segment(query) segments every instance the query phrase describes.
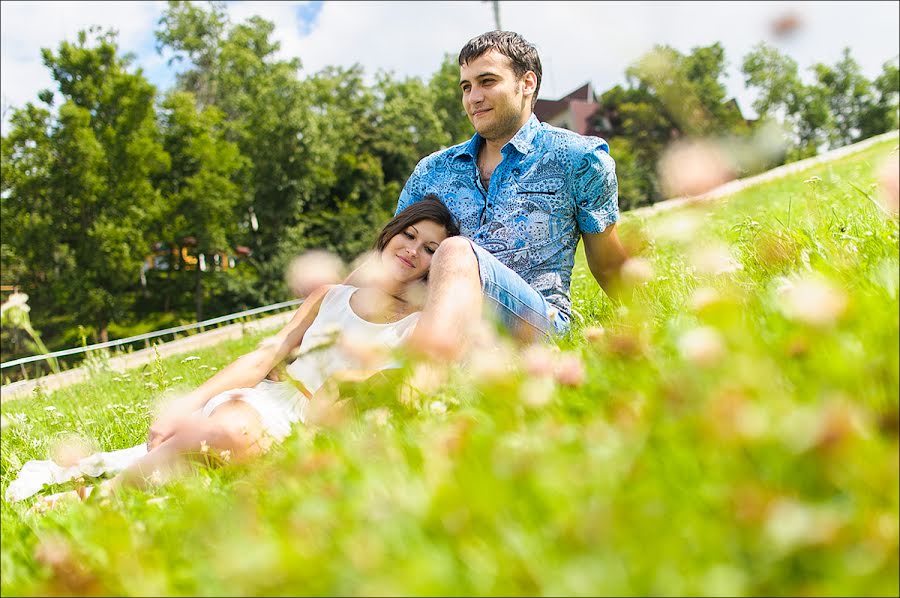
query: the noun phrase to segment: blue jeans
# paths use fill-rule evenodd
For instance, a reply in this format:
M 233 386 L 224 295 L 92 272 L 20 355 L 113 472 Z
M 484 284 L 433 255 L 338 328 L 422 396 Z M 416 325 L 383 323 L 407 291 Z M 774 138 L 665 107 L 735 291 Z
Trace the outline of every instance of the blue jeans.
M 498 320 L 510 331 L 528 334 L 538 332 L 550 337 L 567 333 L 570 325 L 569 319 L 545 299 L 543 295 L 528 284 L 515 272 L 500 262 L 496 257 L 473 241 L 469 240 L 478 262 L 482 290 L 489 306 L 495 313 Z

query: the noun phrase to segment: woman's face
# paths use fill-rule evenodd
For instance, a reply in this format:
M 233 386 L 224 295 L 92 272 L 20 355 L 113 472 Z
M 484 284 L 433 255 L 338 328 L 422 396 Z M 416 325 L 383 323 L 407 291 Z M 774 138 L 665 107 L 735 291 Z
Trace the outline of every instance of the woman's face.
M 441 225 L 429 220 L 422 220 L 408 226 L 402 231 L 391 238 L 387 243 L 381 253 L 382 264 L 395 280 L 402 282 L 410 282 L 422 279 L 428 272 L 432 258 L 439 245 L 447 236 L 445 228 Z

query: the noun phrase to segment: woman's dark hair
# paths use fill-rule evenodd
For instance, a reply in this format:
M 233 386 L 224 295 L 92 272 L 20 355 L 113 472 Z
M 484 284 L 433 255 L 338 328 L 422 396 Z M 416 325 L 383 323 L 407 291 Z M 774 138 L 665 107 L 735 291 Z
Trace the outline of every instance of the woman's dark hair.
M 447 232 L 447 236 L 455 236 L 460 234 L 459 225 L 454 217 L 442 201 L 435 194 L 428 194 L 423 199 L 408 206 L 391 219 L 382 229 L 375 243 L 375 249 L 380 252 L 394 236 L 401 233 L 409 226 L 423 220 L 428 220 L 444 227 Z

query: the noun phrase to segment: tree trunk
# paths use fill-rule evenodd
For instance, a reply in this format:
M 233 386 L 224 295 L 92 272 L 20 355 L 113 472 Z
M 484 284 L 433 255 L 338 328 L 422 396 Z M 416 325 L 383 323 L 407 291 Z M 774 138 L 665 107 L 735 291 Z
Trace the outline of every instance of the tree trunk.
M 109 338 L 108 331 L 108 322 L 101 322 L 99 325 L 99 341 L 102 343 L 108 342 Z
M 200 268 L 199 259 L 196 265 L 195 306 L 195 313 L 196 321 L 198 322 L 202 320 L 203 312 L 203 303 L 202 272 Z

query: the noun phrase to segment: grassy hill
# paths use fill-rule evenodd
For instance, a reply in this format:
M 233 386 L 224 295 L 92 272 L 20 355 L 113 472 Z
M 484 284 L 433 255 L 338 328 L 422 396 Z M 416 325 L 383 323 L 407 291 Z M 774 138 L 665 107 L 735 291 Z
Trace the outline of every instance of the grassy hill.
M 900 318 L 898 224 L 874 203 L 875 168 L 898 145 L 893 140 L 791 177 L 744 190 L 724 202 L 622 221 L 622 235 L 634 257 L 623 302 L 614 305 L 596 288 L 580 254 L 573 280 L 574 305 L 582 317 L 558 351 L 504 349 L 479 355 L 468 368 L 444 370 L 408 365 L 397 379 L 353 387 L 353 408 L 339 425 L 301 429 L 253 466 L 201 471 L 147 493 L 131 492 L 98 503 L 76 504 L 38 516 L 24 515 L 29 503 L 2 504 L 1 594 L 230 595 L 424 595 L 898 595 L 898 415 Z M 63 450 L 75 436 L 105 451 L 143 442 L 155 402 L 199 382 L 260 340 L 249 337 L 196 353 L 196 359 L 171 358 L 125 373 L 105 371 L 100 362 L 90 383 L 3 405 L 0 488 L 5 489 L 25 461 Z

